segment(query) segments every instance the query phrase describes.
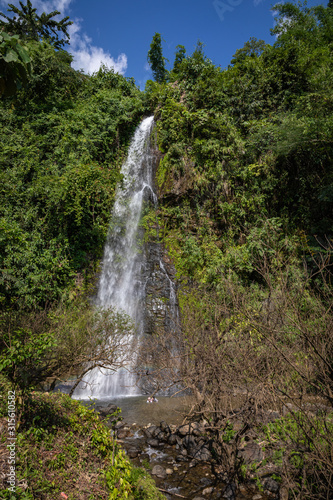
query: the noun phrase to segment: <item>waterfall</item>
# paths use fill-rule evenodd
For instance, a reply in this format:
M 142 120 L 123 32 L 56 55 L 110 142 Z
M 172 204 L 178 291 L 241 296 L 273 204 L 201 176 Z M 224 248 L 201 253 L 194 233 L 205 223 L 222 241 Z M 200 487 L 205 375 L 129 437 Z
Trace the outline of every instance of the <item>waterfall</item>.
M 144 201 L 151 201 L 156 204 L 157 198 L 153 188 L 153 156 L 150 149 L 150 135 L 153 124 L 153 116 L 143 120 L 136 130 L 128 152 L 128 156 L 122 167 L 123 181 L 117 192 L 111 220 L 109 233 L 105 247 L 97 298 L 97 306 L 102 307 L 112 306 L 127 313 L 134 321 L 139 335 L 143 333 L 144 319 L 145 284 L 142 279 L 142 270 L 145 266 L 145 256 L 140 243 L 140 220 Z M 74 392 L 74 397 L 85 399 L 91 397 L 102 398 L 120 396 L 131 396 L 137 393 L 134 376 L 129 371 L 121 369 L 114 373 L 109 371 L 93 369 Z

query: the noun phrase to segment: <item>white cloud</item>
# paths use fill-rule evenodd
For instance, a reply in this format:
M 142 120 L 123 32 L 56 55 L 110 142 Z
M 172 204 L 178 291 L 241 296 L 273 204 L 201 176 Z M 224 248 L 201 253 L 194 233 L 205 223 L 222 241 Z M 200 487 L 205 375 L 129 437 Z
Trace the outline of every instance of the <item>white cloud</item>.
M 101 63 L 105 65 L 109 68 L 113 68 L 116 73 L 124 74 L 127 68 L 127 57 L 124 53 L 120 54 L 115 60 L 109 53 L 104 52 L 102 48 L 89 45 L 85 49 L 76 51 L 70 50 L 70 51 L 75 58 L 71 66 L 78 70 L 83 69 L 84 73 L 89 73 L 91 74 L 99 70 Z
M 39 12 L 53 12 L 51 11 L 58 10 L 63 16 L 67 15 L 65 11 L 69 8 L 69 6 L 72 1 L 73 0 L 33 0 L 32 3 L 35 8 L 37 8 L 38 13 Z
M 101 47 L 97 47 L 92 44 L 92 40 L 86 35 L 81 33 L 80 20 L 76 20 L 69 28 L 70 42 L 69 52 L 73 55 L 74 59 L 72 66 L 78 70 L 82 69 L 87 73 L 91 73 L 96 72 L 100 68 L 101 64 L 105 64 L 108 68 L 113 68 L 115 72 L 124 74 L 127 68 L 127 56 L 122 53 L 116 59 L 112 57 L 110 53 L 104 51 Z
M 127 68 L 127 57 L 123 52 L 116 58 L 112 57 L 109 52 L 105 52 L 103 48 L 94 46 L 91 39 L 81 31 L 80 20 L 76 19 L 73 24 L 68 29 L 70 36 L 70 44 L 66 49 L 72 54 L 74 58 L 72 65 L 74 69 L 82 70 L 86 73 L 92 73 L 98 71 L 102 63 L 108 67 L 121 74 L 124 74 Z M 41 14 L 43 11 L 48 13 L 57 10 L 61 13 L 60 19 L 68 15 L 68 11 L 73 0 L 32 0 L 33 7 L 37 9 L 38 14 Z M 0 0 L 0 5 L 8 6 L 7 0 Z M 19 0 L 11 0 L 12 5 L 19 6 Z

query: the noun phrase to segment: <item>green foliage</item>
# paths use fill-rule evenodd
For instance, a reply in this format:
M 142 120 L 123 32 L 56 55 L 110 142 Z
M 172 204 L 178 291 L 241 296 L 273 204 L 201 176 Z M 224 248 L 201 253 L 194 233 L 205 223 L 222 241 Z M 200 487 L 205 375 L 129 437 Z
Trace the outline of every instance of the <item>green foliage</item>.
M 249 41 L 244 44 L 243 48 L 237 50 L 234 55 L 232 61 L 231 59 L 231 64 L 234 65 L 236 64 L 241 66 L 243 62 L 247 62 L 249 57 L 256 58 L 260 56 L 266 47 L 266 43 L 262 40 L 258 40 L 252 36 Z
M 22 305 L 29 308 L 35 307 L 39 304 L 44 304 L 49 300 L 53 300 L 59 297 L 74 275 L 69 263 L 67 255 L 68 244 L 65 240 L 61 245 L 61 240 L 54 239 L 47 241 L 43 237 L 43 223 L 38 223 L 31 228 L 37 214 L 35 209 L 30 213 L 23 214 L 23 227 L 15 218 L 5 214 L 0 220 L 1 235 L 0 240 L 1 256 L 0 260 L 3 273 L 0 281 L 1 299 L 3 305 Z
M 327 421 L 327 422 L 320 418 L 310 418 L 302 412 L 296 412 L 263 426 L 263 430 L 268 443 L 280 442 L 285 443 L 290 440 L 296 447 L 302 447 L 310 452 L 313 451 L 316 446 L 327 444 L 327 439 L 333 431 L 333 425 L 332 421 Z
M 12 335 L 3 335 L 1 343 L 1 347 L 6 346 L 6 348 L 1 350 L 0 361 L 0 369 L 3 374 L 7 376 L 15 388 L 20 388 L 24 393 L 34 387 L 39 380 L 40 373 L 43 369 L 43 360 L 45 356 L 56 344 L 56 340 L 53 335 L 49 333 L 41 334 L 32 334 L 31 332 L 22 330 L 15 330 Z
M 275 464 L 280 465 L 283 463 L 292 470 L 294 476 L 293 489 L 294 495 L 305 490 L 309 496 L 313 495 L 319 498 L 324 498 L 328 487 L 330 486 L 326 484 L 325 469 L 327 468 L 331 469 L 329 455 L 332 444 L 333 426 L 331 419 L 328 419 L 305 414 L 303 411 L 292 412 L 285 417 L 277 420 L 263 427 L 264 434 L 267 441 L 271 456 L 271 461 Z M 275 479 L 281 481 L 279 477 Z
M 31 61 L 28 52 L 21 43 L 18 35 L 11 36 L 3 30 L 0 32 L 0 96 L 4 96 L 7 97 L 15 94 L 18 89 L 27 84 L 28 79 L 31 74 Z
M 185 47 L 182 45 L 177 45 L 176 47 L 177 51 L 175 54 L 175 59 L 173 69 L 173 71 L 177 72 L 178 71 L 183 60 L 185 59 L 186 51 Z
M 34 71 L 27 87 L 18 93 L 15 101 L 5 100 L 0 106 L 1 140 L 3 147 L 0 154 L 1 199 L 0 208 L 1 234 L 0 238 L 2 278 L 0 284 L 1 300 L 3 304 L 29 308 L 42 306 L 59 298 L 73 281 L 75 274 L 94 266 L 92 262 L 101 257 L 114 199 L 116 185 L 120 180 L 119 171 L 131 137 L 143 110 L 141 94 L 132 79 L 127 79 L 104 67 L 90 78 L 70 68 L 71 56 L 62 50 L 56 51 L 47 43 L 30 42 L 29 49 Z
M 153 37 L 152 42 L 149 49 L 147 58 L 152 70 L 154 78 L 156 82 L 161 83 L 165 81 L 167 72 L 165 67 L 165 63 L 166 59 L 163 57 L 162 48 L 162 41 L 160 33 L 155 33 Z
M 224 429 L 223 430 L 222 438 L 223 442 L 228 443 L 232 440 L 237 433 L 238 432 L 233 429 L 233 424 L 228 421 L 227 421 Z
M 68 28 L 73 22 L 69 20 L 68 16 L 59 21 L 52 19 L 61 13 L 57 10 L 47 14 L 44 12 L 38 17 L 36 9 L 32 7 L 31 0 L 27 0 L 26 6 L 22 1 L 19 2 L 21 9 L 12 4 L 8 4 L 9 8 L 6 10 L 14 15 L 9 17 L 0 12 L 0 16 L 6 20 L 0 20 L 0 27 L 9 33 L 18 35 L 21 39 L 36 40 L 34 41 L 44 40 L 51 44 L 54 48 L 59 49 L 69 42 Z
M 277 19 L 273 34 L 279 36 L 273 46 L 252 38 L 235 55 L 229 67 L 223 71 L 212 63 L 204 54 L 201 42 L 191 56 L 184 56 L 184 50 L 176 66 L 169 76 L 170 84 L 148 88 L 148 95 L 156 110 L 159 149 L 163 154 L 156 174 L 161 196 L 159 215 L 164 225 L 161 232 L 175 262 L 178 274 L 217 286 L 222 277 L 232 273 L 234 277 L 248 283 L 258 278 L 255 269 L 258 263 L 254 248 L 255 241 L 265 237 L 261 234 L 262 220 L 279 221 L 281 238 L 270 242 L 273 254 L 285 240 L 299 255 L 308 248 L 308 241 L 319 235 L 322 241 L 330 237 L 332 226 L 332 108 L 333 68 L 330 56 L 332 17 L 331 11 L 321 6 L 309 9 L 304 5 L 287 3 L 276 5 Z M 268 257 L 267 250 L 262 252 L 262 258 Z
M 51 500 L 59 498 L 62 491 L 72 500 L 83 494 L 88 498 L 96 500 L 100 498 L 150 500 L 162 498 L 151 478 L 148 478 L 143 470 L 134 468 L 112 437 L 108 428 L 101 422 L 97 413 L 62 394 L 47 394 L 33 393 L 27 401 L 21 415 L 21 425 L 17 432 L 17 453 L 16 474 L 18 481 L 15 498 L 24 499 L 42 496 Z M 1 498 L 11 499 L 5 478 L 0 483 Z M 114 454 L 114 465 L 110 464 Z

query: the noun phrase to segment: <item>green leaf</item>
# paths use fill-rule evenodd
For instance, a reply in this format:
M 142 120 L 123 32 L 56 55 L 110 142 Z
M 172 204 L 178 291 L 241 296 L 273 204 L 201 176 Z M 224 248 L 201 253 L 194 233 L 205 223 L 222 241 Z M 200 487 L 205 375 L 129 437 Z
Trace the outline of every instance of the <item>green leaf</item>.
M 17 44 L 16 47 L 16 49 L 21 58 L 22 61 L 26 64 L 27 64 L 31 62 L 28 52 L 19 44 Z
M 15 62 L 19 61 L 19 58 L 17 54 L 14 50 L 10 49 L 9 49 L 7 53 L 3 57 L 3 58 L 7 63 L 11 62 Z

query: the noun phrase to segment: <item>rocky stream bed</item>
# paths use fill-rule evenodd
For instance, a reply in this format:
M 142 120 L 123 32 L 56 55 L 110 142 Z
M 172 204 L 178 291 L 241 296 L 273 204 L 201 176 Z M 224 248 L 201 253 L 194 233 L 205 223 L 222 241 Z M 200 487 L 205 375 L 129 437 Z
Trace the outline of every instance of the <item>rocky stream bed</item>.
M 256 429 L 258 424 L 266 423 L 279 417 L 278 412 L 256 411 L 250 424 L 249 413 L 254 410 L 249 406 L 230 411 L 227 417 L 230 425 L 224 428 L 222 433 L 219 429 L 219 422 L 193 421 L 183 424 L 169 423 L 165 420 L 148 424 L 133 422 L 133 418 L 124 418 L 113 426 L 118 440 L 134 464 L 145 468 L 151 474 L 160 490 L 169 499 L 180 498 L 194 500 L 220 499 L 233 500 L 287 500 L 288 492 L 284 485 L 276 480 L 279 470 L 270 458 Z M 102 417 L 106 417 L 116 410 L 117 405 L 105 403 L 94 407 Z

